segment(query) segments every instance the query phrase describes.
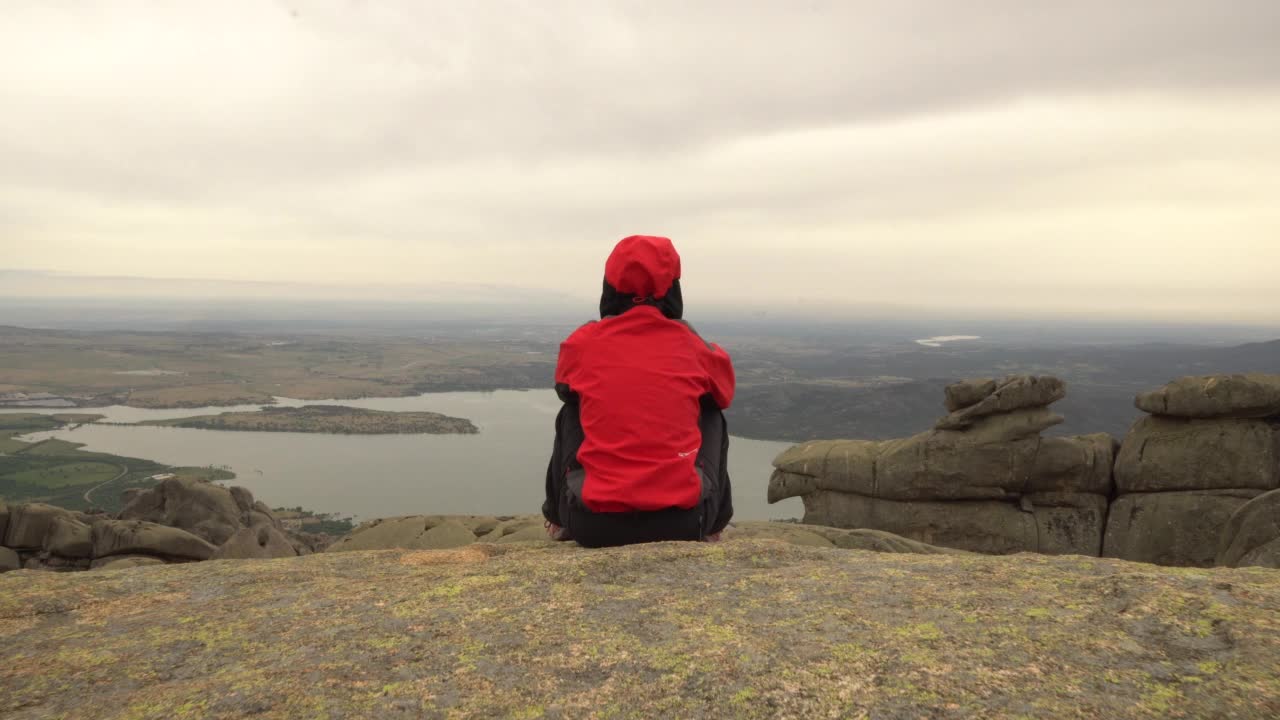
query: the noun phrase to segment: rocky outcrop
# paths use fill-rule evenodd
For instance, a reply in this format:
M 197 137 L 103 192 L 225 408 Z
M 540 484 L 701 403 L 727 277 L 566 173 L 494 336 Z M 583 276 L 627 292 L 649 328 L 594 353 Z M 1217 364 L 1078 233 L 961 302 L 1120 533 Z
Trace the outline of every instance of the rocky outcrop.
M 149 555 L 116 555 L 94 560 L 91 564 L 90 569 L 97 570 L 114 570 L 167 564 L 165 560 Z
M 1233 489 L 1269 490 L 1280 487 L 1280 443 L 1277 438 L 1277 426 L 1265 420 L 1220 419 L 1210 420 L 1149 416 L 1138 420 L 1125 438 L 1115 465 L 1116 488 L 1120 494 L 1196 490 Z
M 1233 524 L 1237 511 L 1259 495 L 1280 488 L 1280 415 L 1276 415 L 1280 375 L 1240 375 L 1184 378 L 1135 399 L 1140 408 L 1160 412 L 1137 421 L 1117 451 L 1111 436 L 1041 437 L 1040 432 L 1061 420 L 1043 405 L 1064 397 L 1066 387 L 1056 379 L 1029 377 L 964 381 L 947 386 L 945 405 L 950 412 L 930 431 L 907 439 L 877 442 L 853 440 L 816 441 L 793 447 L 775 458 L 768 500 L 799 496 L 804 500 L 806 523 L 885 530 L 928 543 L 989 553 L 1036 552 L 1099 555 L 1160 564 L 1203 566 L 1244 562 L 1268 563 L 1280 546 L 1279 538 L 1267 534 L 1260 510 L 1251 510 Z
M 133 494 L 119 517 L 126 520 L 142 520 L 185 530 L 217 546 L 233 543 L 219 558 L 253 558 L 287 556 L 284 547 L 287 543 L 293 556 L 320 551 L 328 544 L 330 537 L 293 531 L 284 527 L 268 506 L 254 498 L 249 490 L 238 486 L 226 487 L 198 479 L 178 477 L 163 481 L 153 488 Z M 270 530 L 264 534 L 248 531 L 263 529 Z
M 1118 497 L 1112 502 L 1105 556 L 1173 565 L 1211 566 L 1216 560 L 1222 535 L 1234 514 L 1254 497 L 1280 487 L 1280 408 L 1275 404 L 1280 390 L 1280 375 L 1231 375 L 1182 378 L 1136 398 L 1136 406 L 1153 414 L 1138 420 L 1125 438 L 1116 460 L 1115 475 Z
M 206 560 L 212 557 L 218 548 L 199 537 L 178 528 L 142 521 L 104 520 L 95 524 L 92 530 L 93 558 L 99 558 L 129 554 L 139 554 L 179 561 Z
M 10 506 L 8 516 L 8 525 L 4 545 L 15 550 L 38 550 L 43 548 L 45 538 L 56 518 L 71 519 L 75 518 L 75 514 L 62 508 L 39 503 L 29 503 Z
M 92 557 L 93 552 L 92 532 L 90 526 L 71 517 L 54 517 L 43 543 L 44 550 L 63 558 L 79 559 Z
M 1214 564 L 1221 533 L 1236 510 L 1251 498 L 1257 495 L 1257 491 L 1239 490 L 1202 490 L 1128 494 L 1119 496 L 1112 502 L 1105 537 L 1104 556 L 1165 565 L 1209 567 Z
M 127 506 L 118 519 L 104 514 L 79 513 L 40 503 L 0 505 L 0 522 L 3 556 L 0 572 L 17 568 L 59 570 L 115 568 L 165 562 L 184 562 L 214 558 L 248 558 L 293 557 L 318 551 L 328 544 L 329 538 L 285 529 L 266 505 L 255 500 L 248 490 L 238 487 L 228 488 L 191 478 L 171 478 L 148 490 L 131 489 Z M 118 559 L 128 555 L 129 563 Z
M 883 530 L 922 542 L 987 553 L 1036 552 L 1099 555 L 1111 488 L 1111 468 L 1115 442 L 1106 434 L 1046 439 L 1041 432 L 1063 420 L 1046 407 L 1065 395 L 1065 385 L 1056 378 L 1024 376 L 993 380 L 967 380 L 947 387 L 946 406 L 952 411 L 930 431 L 907 439 L 876 442 L 851 440 L 823 441 L 796 446 L 778 456 L 769 487 L 770 502 L 798 495 L 804 500 L 806 523 Z
M 261 525 L 257 527 L 242 528 L 233 535 L 214 552 L 210 559 L 258 559 L 295 557 L 299 554 L 288 538 L 275 528 L 267 525 Z
M 264 525 L 277 526 L 277 522 L 269 508 L 255 501 L 247 489 L 240 487 L 226 487 L 194 478 L 176 477 L 162 481 L 153 488 L 135 495 L 119 516 L 122 520 L 141 520 L 183 529 L 216 545 L 221 545 L 242 528 Z
M 1280 375 L 1260 374 L 1236 374 L 1180 378 L 1154 391 L 1138 395 L 1134 403 L 1138 408 L 1152 415 L 1186 418 L 1267 418 L 1280 417 Z
M 531 516 L 521 518 L 484 516 L 459 516 L 420 515 L 379 519 L 362 524 L 346 536 L 334 542 L 326 551 L 331 552 L 397 548 L 408 549 L 449 549 L 471 544 L 484 538 L 488 541 L 496 541 L 527 526 L 542 532 L 542 521 Z M 537 539 L 546 539 L 544 533 Z
M 1253 569 L 1175 570 L 1081 557 L 881 554 L 746 539 L 715 544 L 666 543 L 587 551 L 566 543 L 541 546 L 484 544 L 448 550 L 323 553 L 291 560 L 194 563 L 85 575 L 20 573 L 0 576 L 0 713 L 18 717 L 403 718 L 637 717 L 1102 718 L 1266 718 L 1280 716 L 1280 624 L 1280 573 Z
M 944 430 L 966 430 L 983 418 L 1024 412 L 1049 418 L 1052 414 L 1040 412 L 1051 404 L 1064 398 L 1066 394 L 1066 384 L 1058 378 L 1044 376 L 1012 376 L 1000 381 L 986 379 L 961 381 L 948 386 L 945 392 L 945 405 L 950 414 L 936 422 L 935 429 Z M 1063 422 L 1059 416 L 1052 424 Z
M 1239 506 L 1228 520 L 1218 540 L 1218 549 L 1215 560 L 1216 565 L 1230 567 L 1260 566 L 1280 569 L 1280 490 L 1274 490 L 1258 496 Z

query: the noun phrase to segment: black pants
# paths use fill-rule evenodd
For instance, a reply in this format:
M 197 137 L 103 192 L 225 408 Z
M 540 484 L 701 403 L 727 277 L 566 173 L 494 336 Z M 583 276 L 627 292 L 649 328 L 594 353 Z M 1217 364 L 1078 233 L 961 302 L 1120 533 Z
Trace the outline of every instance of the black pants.
M 543 505 L 543 514 L 546 519 L 567 529 L 574 540 L 585 547 L 600 547 L 659 541 L 682 540 L 696 541 L 723 530 L 732 517 L 732 492 L 727 466 L 729 439 L 723 412 L 708 398 L 704 398 L 699 420 L 702 439 L 695 465 L 702 478 L 703 492 L 699 505 L 687 510 L 677 508 L 649 511 L 595 513 L 588 510 L 581 500 L 583 471 L 576 456 L 584 438 L 576 398 L 569 398 L 557 415 L 555 439 L 546 477 L 546 499 Z

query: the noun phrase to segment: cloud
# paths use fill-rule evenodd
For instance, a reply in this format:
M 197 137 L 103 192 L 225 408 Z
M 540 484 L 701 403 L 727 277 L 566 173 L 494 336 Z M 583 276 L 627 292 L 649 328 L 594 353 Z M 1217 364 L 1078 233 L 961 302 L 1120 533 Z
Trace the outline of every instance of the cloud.
M 733 303 L 775 296 L 850 307 L 877 302 L 926 307 L 1182 316 L 1189 313 L 1280 322 L 1263 267 L 1280 265 L 1280 218 L 1269 193 L 1280 181 L 1280 54 L 1273 47 L 1280 5 L 1269 0 L 1030 3 L 1015 0 L 966 2 L 632 3 L 358 3 L 334 2 L 17 3 L 0 31 L 0 238 L 8 266 L 82 273 L 392 285 L 453 281 L 561 290 L 586 298 L 595 292 L 604 255 L 615 238 L 635 231 L 672 234 L 708 297 Z

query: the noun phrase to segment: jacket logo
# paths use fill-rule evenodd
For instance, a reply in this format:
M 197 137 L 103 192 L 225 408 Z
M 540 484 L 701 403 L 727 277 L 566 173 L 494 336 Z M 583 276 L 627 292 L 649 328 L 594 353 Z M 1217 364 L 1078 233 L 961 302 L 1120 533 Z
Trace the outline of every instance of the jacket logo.
M 695 448 L 694 450 L 687 452 L 677 452 L 678 456 L 682 458 L 687 457 L 697 452 L 698 448 Z

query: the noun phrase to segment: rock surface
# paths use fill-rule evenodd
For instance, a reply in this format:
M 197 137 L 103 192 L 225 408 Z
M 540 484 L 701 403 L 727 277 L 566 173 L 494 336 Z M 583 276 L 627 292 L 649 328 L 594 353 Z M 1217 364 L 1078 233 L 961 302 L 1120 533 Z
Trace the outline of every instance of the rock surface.
M 1009 376 L 1000 381 L 986 380 L 969 380 L 947 388 L 945 404 L 950 414 L 938 421 L 934 428 L 942 430 L 962 430 L 968 428 L 981 418 L 1025 410 L 1044 408 L 1066 396 L 1066 384 L 1055 376 Z M 990 387 L 990 392 L 983 394 Z
M 548 539 L 540 516 L 528 515 L 500 518 L 480 516 L 427 516 L 423 515 L 369 521 L 330 546 L 326 552 L 346 552 L 363 550 L 410 549 L 445 549 L 461 547 L 475 543 L 560 545 Z M 932 554 L 960 552 L 933 546 L 886 532 L 864 529 L 853 530 L 807 524 L 761 521 L 733 522 L 723 535 L 727 539 L 766 539 L 801 545 L 877 551 Z
M 1233 567 L 1255 565 L 1275 568 L 1280 566 L 1280 510 L 1280 489 L 1259 495 L 1238 507 L 1228 520 L 1220 535 L 1215 565 Z
M 804 501 L 806 523 L 846 528 L 877 529 L 926 543 L 986 553 L 1042 552 L 1098 555 L 1101 551 L 1109 497 L 1113 491 L 1112 468 L 1116 442 L 1107 434 L 1044 438 L 1039 433 L 1062 420 L 1046 407 L 1065 395 L 1065 383 L 1053 377 L 1022 376 L 995 380 L 966 380 L 947 387 L 946 406 L 953 411 L 932 430 L 906 439 L 883 441 L 835 440 L 810 442 L 790 448 L 775 459 L 768 497 L 770 503 L 799 495 Z
M 328 553 L 287 560 L 169 565 L 87 575 L 19 572 L 0 575 L 0 715 L 17 718 L 450 717 L 872 717 L 876 718 L 1151 717 L 1280 717 L 1280 572 L 1256 569 L 1177 570 L 1080 557 L 875 554 L 743 539 L 719 544 L 667 543 L 588 552 L 563 543 L 548 547 L 481 545 L 452 550 Z
M 90 569 L 97 570 L 112 570 L 165 564 L 164 560 L 153 556 L 145 555 L 117 555 L 95 560 L 91 563 Z
M 151 489 L 135 495 L 118 517 L 123 520 L 141 520 L 183 529 L 215 545 L 220 545 L 242 528 L 271 522 L 274 518 L 257 507 L 250 492 L 246 489 L 238 487 L 229 488 L 191 478 L 177 477 L 164 480 Z
M 885 441 L 835 440 L 804 443 L 784 451 L 774 461 L 776 471 L 768 487 L 770 503 L 822 489 L 890 500 L 929 500 L 933 501 L 1011 499 L 1026 493 L 1046 491 L 1108 494 L 1112 489 L 1111 474 L 1114 441 L 1106 434 L 1053 438 L 1029 437 L 1011 441 L 984 442 L 967 433 L 932 431 L 906 439 Z
M 418 515 L 378 519 L 363 523 L 350 533 L 330 545 L 325 552 L 338 552 L 394 548 L 411 549 L 448 549 L 475 542 L 482 537 L 490 543 L 503 537 L 512 517 Z M 534 524 L 541 530 L 541 521 L 532 516 L 524 516 L 522 523 L 517 523 L 515 529 Z M 444 528 L 435 533 L 438 527 Z
M 1280 539 L 1278 539 L 1257 547 L 1245 554 L 1237 564 L 1240 567 L 1251 567 L 1280 568 Z
M 243 528 L 216 549 L 210 559 L 259 559 L 295 557 L 299 554 L 287 537 L 273 527 L 265 525 L 255 527 Z
M 1156 390 L 1138 395 L 1135 401 L 1136 407 L 1150 414 L 1188 418 L 1255 418 L 1280 417 L 1280 374 L 1237 374 L 1180 378 Z
M 177 560 L 208 560 L 218 548 L 199 537 L 180 529 L 143 521 L 104 520 L 95 524 L 92 529 L 94 559 L 123 554 L 142 554 Z
M 59 507 L 38 503 L 27 503 L 10 506 L 8 527 L 3 545 L 18 550 L 37 550 L 41 548 L 55 518 L 75 518 L 72 512 Z
M 0 546 L 0 573 L 16 570 L 22 567 L 21 559 L 16 551 L 6 547 Z
M 926 544 L 992 554 L 1031 552 L 1098 556 L 1101 550 L 1107 507 L 1105 497 L 1085 494 L 1032 494 L 1021 504 L 998 501 L 894 501 L 848 493 L 819 491 L 804 496 L 805 523 L 840 528 L 874 528 Z
M 1156 564 L 1203 567 L 1213 566 L 1217 554 L 1221 535 L 1230 518 L 1243 504 L 1260 493 L 1250 490 L 1206 490 L 1201 491 L 1168 492 L 1121 495 L 1111 503 L 1105 535 L 1103 556 Z
M 70 517 L 59 516 L 53 518 L 43 545 L 44 549 L 63 558 L 91 558 L 93 546 L 90 526 Z
M 1184 378 L 1135 399 L 1138 406 L 1160 414 L 1139 418 L 1120 445 L 1106 434 L 1046 438 L 1039 434 L 1057 420 L 1045 405 L 1063 397 L 1065 386 L 1055 378 L 1029 377 L 966 380 L 947 386 L 945 406 L 951 411 L 933 430 L 909 438 L 887 441 L 821 440 L 795 446 L 777 456 L 768 496 L 770 502 L 797 496 L 804 498 L 805 522 L 849 528 L 877 528 L 923 542 L 987 553 L 1028 551 L 1109 556 L 1168 565 L 1234 565 L 1244 561 L 1271 564 L 1280 530 L 1270 531 L 1271 521 L 1252 520 L 1247 528 L 1230 530 L 1239 541 L 1222 536 L 1228 519 L 1253 496 L 1280 488 L 1280 416 L 1273 411 L 1280 375 L 1227 375 Z
M 1280 428 L 1266 421 L 1233 419 L 1217 420 L 1194 420 L 1149 416 L 1138 420 L 1125 438 L 1115 462 L 1115 480 L 1119 493 L 1227 489 L 1246 489 L 1268 490 L 1280 487 Z

